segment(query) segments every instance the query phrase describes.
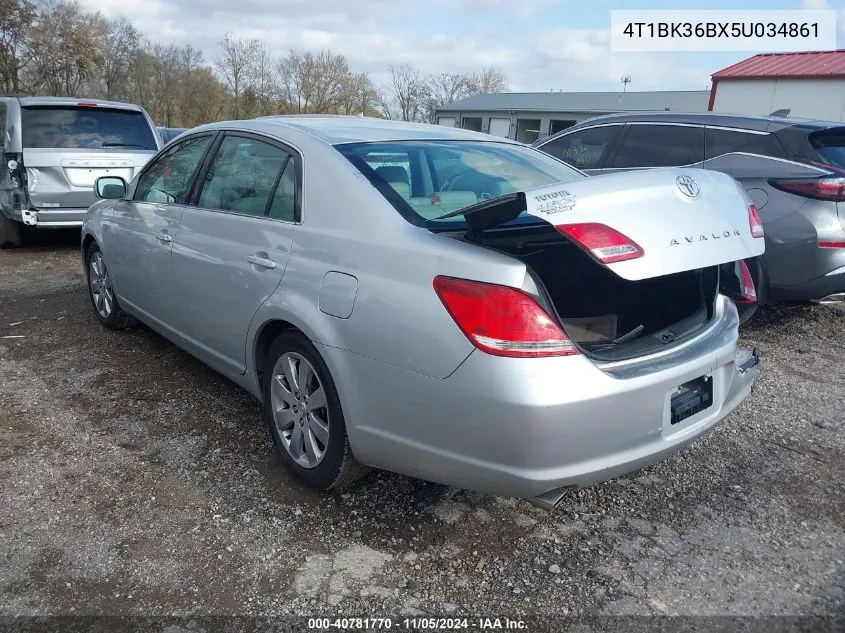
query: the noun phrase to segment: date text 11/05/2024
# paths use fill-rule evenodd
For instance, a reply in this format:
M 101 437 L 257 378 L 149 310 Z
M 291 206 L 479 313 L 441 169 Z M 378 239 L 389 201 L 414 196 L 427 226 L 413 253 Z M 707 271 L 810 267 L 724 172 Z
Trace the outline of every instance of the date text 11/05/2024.
M 339 630 L 344 631 L 388 630 L 433 631 L 460 630 L 478 630 L 482 631 L 513 630 L 527 631 L 527 624 L 521 620 L 505 618 L 455 618 L 415 617 L 394 620 L 389 618 L 309 618 L 308 623 L 308 630 Z

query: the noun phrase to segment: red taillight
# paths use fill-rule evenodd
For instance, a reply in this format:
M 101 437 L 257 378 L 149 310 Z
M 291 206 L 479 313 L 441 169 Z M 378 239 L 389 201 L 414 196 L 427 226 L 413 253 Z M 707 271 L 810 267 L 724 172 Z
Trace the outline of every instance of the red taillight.
M 820 241 L 818 244 L 819 247 L 824 248 L 845 248 L 845 242 Z
M 737 301 L 744 303 L 757 303 L 757 297 L 755 285 L 752 276 L 748 267 L 744 261 L 740 261 L 741 277 L 741 288 L 742 298 Z
M 815 178 L 789 179 L 770 179 L 768 183 L 777 189 L 808 198 L 838 202 L 845 202 L 845 177 L 831 177 L 830 176 Z
M 634 259 L 644 256 L 644 250 L 635 242 L 621 233 L 605 225 L 597 223 L 580 223 L 578 224 L 566 224 L 555 227 L 558 231 L 567 236 L 591 253 L 596 259 L 605 264 Z
M 574 344 L 543 308 L 528 294 L 515 288 L 449 277 L 438 276 L 434 280 L 434 289 L 450 314 L 468 339 L 479 349 L 493 355 L 513 357 L 534 357 L 574 355 L 579 353 Z
M 762 221 L 755 204 L 751 204 L 748 209 L 750 229 L 753 238 L 760 238 L 764 237 L 764 230 Z
M 79 107 L 97 107 L 97 103 L 91 102 L 78 102 L 77 105 Z

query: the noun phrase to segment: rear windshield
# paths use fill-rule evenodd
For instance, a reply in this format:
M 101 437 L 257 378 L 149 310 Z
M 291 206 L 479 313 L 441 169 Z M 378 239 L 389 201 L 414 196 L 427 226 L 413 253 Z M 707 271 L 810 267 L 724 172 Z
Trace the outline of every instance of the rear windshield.
M 511 193 L 561 182 L 568 182 L 586 177 L 583 173 L 540 151 L 526 146 L 495 142 L 473 141 L 398 141 L 381 143 L 359 143 L 339 145 L 337 149 L 355 165 L 407 220 L 415 224 L 432 228 L 456 228 L 467 225 L 461 214 L 447 218 L 442 217 L 483 201 Z
M 139 150 L 157 150 L 154 132 L 142 113 L 137 111 L 91 107 L 51 107 L 22 107 L 22 139 L 24 148 L 120 149 Z
M 809 139 L 810 142 L 823 162 L 839 168 L 845 168 L 845 129 L 838 129 L 829 131 L 817 132 L 810 134 Z

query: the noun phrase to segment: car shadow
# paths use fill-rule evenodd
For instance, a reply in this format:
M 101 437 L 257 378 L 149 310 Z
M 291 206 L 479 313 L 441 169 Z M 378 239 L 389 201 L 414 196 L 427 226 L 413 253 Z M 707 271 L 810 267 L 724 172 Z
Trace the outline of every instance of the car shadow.
M 2 247 L 3 251 L 27 252 L 64 251 L 80 248 L 81 238 L 81 234 L 79 228 L 67 229 L 27 230 L 21 246 L 13 248 L 7 247 Z

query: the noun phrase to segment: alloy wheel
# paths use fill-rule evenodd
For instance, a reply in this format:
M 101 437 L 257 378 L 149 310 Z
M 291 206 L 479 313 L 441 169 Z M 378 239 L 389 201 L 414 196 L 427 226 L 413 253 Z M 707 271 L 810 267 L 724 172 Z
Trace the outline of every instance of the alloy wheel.
M 329 440 L 329 415 L 325 391 L 315 369 L 306 358 L 296 352 L 285 352 L 276 362 L 273 369 L 270 387 L 270 397 L 274 422 L 281 442 L 292 459 L 300 466 L 307 469 L 315 468 L 324 458 Z
M 90 260 L 89 267 L 89 279 L 90 289 L 94 304 L 97 311 L 101 318 L 108 319 L 112 312 L 114 301 L 113 291 L 108 270 L 100 252 L 98 251 L 93 254 Z

